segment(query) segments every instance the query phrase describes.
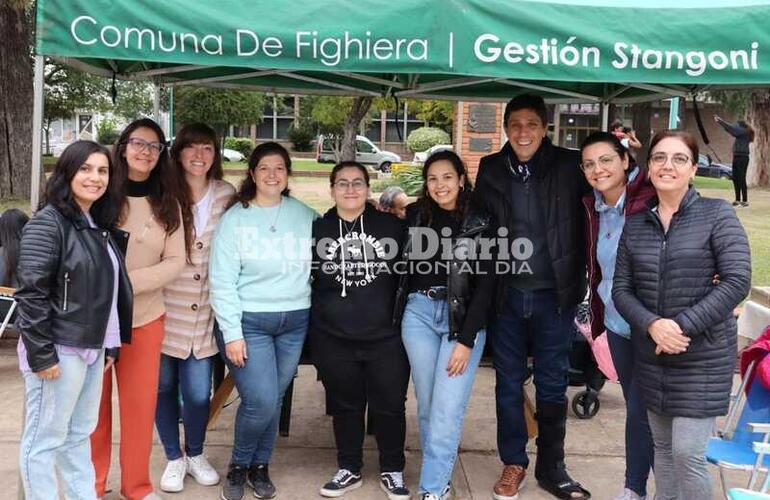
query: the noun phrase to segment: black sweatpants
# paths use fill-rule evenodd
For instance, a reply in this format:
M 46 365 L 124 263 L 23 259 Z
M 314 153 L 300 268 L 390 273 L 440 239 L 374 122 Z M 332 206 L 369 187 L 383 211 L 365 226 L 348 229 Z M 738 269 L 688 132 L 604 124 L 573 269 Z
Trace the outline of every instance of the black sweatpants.
M 363 463 L 363 441 L 365 437 L 365 413 L 367 406 L 372 417 L 379 453 L 380 472 L 403 471 L 405 464 L 404 450 L 405 440 L 405 403 L 409 377 L 409 364 L 400 337 L 374 342 L 352 342 L 315 333 L 310 340 L 314 362 L 326 390 L 327 411 L 332 415 L 335 439 L 338 450 L 338 467 L 357 472 L 361 470 Z
M 746 179 L 749 160 L 749 155 L 734 155 L 732 168 L 733 170 L 733 181 L 735 193 L 735 200 L 740 201 L 747 202 L 747 181 Z

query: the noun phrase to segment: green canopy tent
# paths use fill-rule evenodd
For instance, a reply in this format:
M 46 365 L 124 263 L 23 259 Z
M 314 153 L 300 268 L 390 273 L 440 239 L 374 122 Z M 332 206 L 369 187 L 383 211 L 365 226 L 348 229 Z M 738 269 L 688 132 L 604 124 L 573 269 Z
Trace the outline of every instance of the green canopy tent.
M 520 92 L 538 92 L 549 102 L 630 103 L 692 94 L 710 88 L 766 87 L 770 82 L 770 0 L 646 0 L 642 6 L 625 6 L 609 0 L 403 0 L 384 3 L 374 0 L 281 1 L 265 0 L 248 4 L 239 0 L 167 0 L 161 3 L 144 0 L 37 0 L 37 57 L 48 56 L 94 74 L 125 79 L 150 79 L 158 86 L 194 85 L 302 94 L 390 96 L 501 102 Z M 36 64 L 35 141 L 39 141 L 42 113 L 42 64 Z

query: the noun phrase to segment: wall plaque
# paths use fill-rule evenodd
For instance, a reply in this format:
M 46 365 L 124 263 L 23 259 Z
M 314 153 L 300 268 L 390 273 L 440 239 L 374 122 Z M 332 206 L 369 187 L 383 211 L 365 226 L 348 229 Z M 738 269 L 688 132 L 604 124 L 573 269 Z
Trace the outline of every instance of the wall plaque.
M 497 108 L 495 105 L 483 104 L 472 104 L 469 107 L 468 130 L 472 132 L 483 133 L 493 133 L 498 131 Z
M 474 152 L 492 152 L 492 138 L 469 138 L 469 151 Z

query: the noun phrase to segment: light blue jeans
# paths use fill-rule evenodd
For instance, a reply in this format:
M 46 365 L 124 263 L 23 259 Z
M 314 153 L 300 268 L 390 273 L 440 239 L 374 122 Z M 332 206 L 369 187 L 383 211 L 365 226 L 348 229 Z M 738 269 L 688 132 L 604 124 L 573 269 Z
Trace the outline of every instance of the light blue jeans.
M 104 351 L 89 367 L 78 354 L 59 354 L 60 376 L 54 380 L 44 380 L 33 373 L 25 373 L 26 418 L 20 448 L 20 466 L 26 500 L 59 500 L 56 475 L 57 469 L 64 495 L 66 499 L 89 500 L 96 498 L 94 467 L 91 460 L 90 436 L 97 424 L 104 368 Z
M 297 370 L 308 328 L 309 309 L 282 312 L 243 312 L 242 321 L 243 338 L 246 344 L 248 358 L 243 368 L 234 367 L 224 355 L 225 347 L 221 332 L 214 332 L 220 350 L 234 379 L 241 400 L 236 415 L 234 429 L 234 444 L 230 463 L 247 467 L 260 464 L 268 464 L 271 458 L 278 430 L 283 397 Z
M 448 340 L 448 310 L 446 300 L 433 300 L 421 294 L 414 293 L 409 296 L 402 323 L 402 338 L 411 366 L 411 372 L 418 404 L 418 418 L 423 459 L 420 477 L 420 491 L 440 495 L 450 481 L 462 434 L 463 420 L 473 384 L 474 376 L 483 352 L 486 335 L 484 329 L 478 332 L 466 372 L 460 376 L 449 377 L 446 368 L 457 341 Z

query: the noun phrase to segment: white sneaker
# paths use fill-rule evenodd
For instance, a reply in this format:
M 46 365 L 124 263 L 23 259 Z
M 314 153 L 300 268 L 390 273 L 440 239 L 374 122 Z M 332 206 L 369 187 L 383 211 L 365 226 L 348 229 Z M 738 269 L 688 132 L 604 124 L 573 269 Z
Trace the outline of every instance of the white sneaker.
M 162 491 L 169 492 L 181 492 L 184 487 L 184 480 L 187 469 L 187 464 L 184 456 L 168 462 L 160 482 L 160 487 Z
M 199 485 L 208 486 L 219 484 L 220 476 L 211 465 L 203 454 L 193 457 L 187 457 L 187 473 L 191 475 Z
M 622 493 L 615 497 L 614 500 L 646 500 L 647 496 L 641 496 L 632 490 L 625 488 Z

